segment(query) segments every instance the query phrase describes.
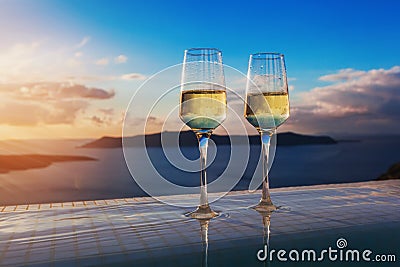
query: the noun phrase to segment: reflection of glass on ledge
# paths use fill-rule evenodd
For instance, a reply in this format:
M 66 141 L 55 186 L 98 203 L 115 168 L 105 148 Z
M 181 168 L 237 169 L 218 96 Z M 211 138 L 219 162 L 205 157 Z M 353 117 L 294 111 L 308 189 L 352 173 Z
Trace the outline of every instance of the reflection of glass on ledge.
M 202 219 L 198 219 L 198 220 L 200 224 L 201 239 L 202 243 L 202 249 L 201 266 L 203 267 L 207 267 L 208 265 L 208 228 L 210 221 L 210 219 L 205 219 L 207 220 Z
M 208 224 L 199 225 L 198 221 L 182 216 L 184 209 L 164 205 L 149 198 L 138 198 L 43 204 L 36 204 L 0 207 L 0 266 L 43 265 L 50 263 L 56 265 L 116 265 L 132 263 L 136 266 L 160 265 L 175 266 L 201 265 L 203 244 L 210 239 L 207 258 L 209 265 L 230 264 L 253 266 L 260 265 L 255 255 L 263 246 L 262 237 L 264 228 L 259 214 L 249 208 L 259 197 L 259 192 L 252 194 L 238 191 L 231 193 L 213 204 L 226 215 L 215 218 Z M 400 240 L 398 233 L 400 220 L 400 180 L 387 181 L 285 188 L 271 190 L 274 199 L 285 205 L 290 206 L 290 212 L 274 212 L 271 217 L 271 249 L 283 248 L 285 249 L 309 247 L 318 250 L 336 246 L 336 239 L 344 237 L 352 248 L 367 249 L 377 252 L 397 253 Z

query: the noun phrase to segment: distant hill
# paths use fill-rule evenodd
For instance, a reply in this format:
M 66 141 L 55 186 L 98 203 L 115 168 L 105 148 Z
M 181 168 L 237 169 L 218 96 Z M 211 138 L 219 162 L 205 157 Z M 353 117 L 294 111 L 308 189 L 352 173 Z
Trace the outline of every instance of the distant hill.
M 58 162 L 81 161 L 92 161 L 97 159 L 85 156 L 80 156 L 58 155 L 51 155 L 29 154 L 24 154 L 22 155 L 0 155 L 0 173 L 7 173 L 11 171 L 26 170 L 31 169 L 44 168 L 49 166 L 53 163 Z
M 400 179 L 400 162 L 393 164 L 387 171 L 376 179 L 377 180 L 383 180 L 396 179 Z
M 277 134 L 277 145 L 282 146 L 308 145 L 325 144 L 335 144 L 338 142 L 329 136 L 315 136 L 298 134 L 290 132 Z M 105 136 L 81 146 L 81 148 L 117 148 L 122 147 L 122 137 L 107 137 Z M 183 131 L 179 133 L 179 146 L 197 146 L 197 142 L 195 134 L 191 131 Z M 230 145 L 230 139 L 233 141 L 244 136 L 233 135 L 229 136 L 223 135 L 212 135 L 211 139 L 218 145 Z M 161 147 L 161 135 L 160 133 L 145 135 L 146 147 Z M 135 136 L 124 138 L 124 144 L 129 147 L 139 146 L 143 141 L 143 135 L 139 135 Z M 163 132 L 163 138 L 167 144 L 174 144 L 174 140 L 178 133 L 176 132 Z M 260 137 L 257 135 L 248 136 L 249 144 L 255 145 L 260 144 Z

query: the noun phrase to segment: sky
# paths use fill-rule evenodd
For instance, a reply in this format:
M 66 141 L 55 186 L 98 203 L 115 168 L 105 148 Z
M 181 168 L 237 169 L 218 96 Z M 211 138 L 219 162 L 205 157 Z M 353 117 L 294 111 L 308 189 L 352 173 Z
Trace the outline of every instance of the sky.
M 184 50 L 191 47 L 216 47 L 222 50 L 224 63 L 242 72 L 246 72 L 249 53 L 275 51 L 285 54 L 290 87 L 291 117 L 280 130 L 317 134 L 395 134 L 400 132 L 400 20 L 398 13 L 400 2 L 396 1 L 175 1 L 122 1 L 0 0 L 0 139 L 95 138 L 106 135 L 121 136 L 123 118 L 131 98 L 144 81 L 157 72 L 182 62 Z M 151 94 L 161 95 L 165 89 L 160 85 L 160 89 L 148 93 L 149 100 Z M 146 115 L 133 108 L 139 119 Z M 132 134 L 141 132 L 132 125 Z M 154 123 L 163 118 L 151 117 Z

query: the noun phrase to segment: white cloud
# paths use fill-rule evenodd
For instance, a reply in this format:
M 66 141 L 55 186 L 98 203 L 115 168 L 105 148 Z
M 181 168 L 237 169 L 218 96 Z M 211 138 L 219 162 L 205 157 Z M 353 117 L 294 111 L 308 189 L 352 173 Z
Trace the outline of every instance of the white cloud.
M 93 115 L 93 116 L 89 118 L 91 122 L 92 121 L 95 125 L 100 126 L 101 126 L 107 123 L 108 125 L 108 121 L 104 118 L 98 117 L 100 116 Z
M 118 56 L 114 58 L 114 62 L 117 64 L 119 64 L 127 62 L 128 59 L 127 56 L 121 54 L 121 55 Z
M 327 81 L 335 81 L 332 85 L 314 88 L 308 92 L 300 93 L 300 97 L 299 101 L 293 104 L 291 110 L 291 117 L 287 123 L 288 126 L 309 132 L 386 133 L 400 132 L 400 66 L 395 66 L 389 69 L 374 69 L 367 71 L 361 71 L 349 69 L 341 70 L 334 74 L 327 75 L 320 77 Z
M 19 126 L 30 126 L 48 124 L 46 125 L 63 124 L 70 124 L 74 122 L 80 113 L 88 107 L 88 103 L 86 101 L 76 100 L 60 100 L 55 103 L 51 102 L 42 103 L 36 102 L 30 102 L 10 101 L 0 104 L 0 124 Z
M 71 124 L 75 122 L 78 117 L 84 113 L 87 108 L 89 108 L 92 100 L 110 99 L 114 97 L 115 93 L 113 90 L 109 91 L 99 88 L 92 88 L 81 84 L 69 83 L 46 82 L 40 83 L 8 84 L 0 84 L 0 92 L 2 101 L 0 104 L 0 124 L 19 126 L 50 125 L 59 124 Z M 100 111 L 104 114 L 102 118 L 105 121 L 111 121 L 111 117 L 113 113 L 113 109 L 105 109 Z
M 96 65 L 105 66 L 109 64 L 109 59 L 107 58 L 102 58 L 95 61 L 95 63 Z
M 10 96 L 14 99 L 34 101 L 40 101 L 38 102 L 57 100 L 77 98 L 88 99 L 108 99 L 114 97 L 115 93 L 113 90 L 108 91 L 104 89 L 100 88 L 88 87 L 84 85 L 75 83 L 45 82 L 39 82 L 37 83 L 11 84 L 0 84 L 0 93 Z
M 324 81 L 336 82 L 337 81 L 347 81 L 355 78 L 360 77 L 366 74 L 366 72 L 364 71 L 355 70 L 350 68 L 346 68 L 348 69 L 343 69 L 341 70 L 337 73 L 326 75 L 320 77 L 319 80 Z
M 113 115 L 114 113 L 114 108 L 102 108 L 98 109 L 98 111 L 104 114 L 109 115 Z
M 90 36 L 86 36 L 74 47 L 77 49 L 84 47 L 90 40 L 91 38 Z
M 142 74 L 138 73 L 129 73 L 127 74 L 122 75 L 119 77 L 123 80 L 142 80 L 146 79 L 146 76 Z
M 82 56 L 83 54 L 83 53 L 79 51 L 75 53 L 74 56 L 78 58 Z

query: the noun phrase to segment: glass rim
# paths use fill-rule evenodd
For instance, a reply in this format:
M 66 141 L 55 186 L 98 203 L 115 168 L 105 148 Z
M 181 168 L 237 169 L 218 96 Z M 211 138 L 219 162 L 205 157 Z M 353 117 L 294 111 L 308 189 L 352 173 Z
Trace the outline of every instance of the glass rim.
M 250 53 L 250 57 L 251 59 L 260 60 L 270 60 L 284 58 L 284 54 L 283 53 L 275 52 L 259 52 L 251 54 Z
M 205 55 L 221 55 L 222 53 L 222 51 L 216 48 L 189 48 L 184 51 L 186 55 L 196 56 Z M 213 53 L 205 53 L 205 51 L 209 51 Z

